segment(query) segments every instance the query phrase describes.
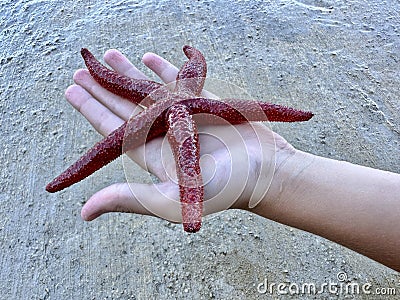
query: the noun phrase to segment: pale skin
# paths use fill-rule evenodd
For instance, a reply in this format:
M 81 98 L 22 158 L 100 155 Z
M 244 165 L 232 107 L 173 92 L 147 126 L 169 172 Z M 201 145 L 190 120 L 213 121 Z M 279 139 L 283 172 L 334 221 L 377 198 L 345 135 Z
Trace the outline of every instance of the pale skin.
M 204 201 L 204 215 L 230 208 L 243 209 L 275 221 L 310 232 L 345 246 L 395 270 L 400 271 L 400 219 L 400 174 L 369 168 L 341 161 L 329 159 L 303 152 L 294 148 L 280 136 L 267 130 L 263 125 L 257 124 L 252 126 L 246 124 L 235 126 L 236 132 L 232 131 L 232 126 L 210 126 L 201 128 L 211 134 L 200 136 L 202 173 L 205 183 L 205 200 L 215 196 L 216 201 Z M 107 212 L 126 212 L 160 216 L 175 222 L 180 222 L 180 211 L 178 185 L 173 181 L 175 165 L 170 153 L 160 152 L 163 138 L 159 138 L 146 144 L 146 150 L 139 148 L 130 151 L 129 156 L 138 164 L 158 177 L 161 182 L 154 184 L 137 184 L 117 183 L 103 189 L 91 196 L 82 209 L 81 215 L 84 220 L 90 221 Z M 139 111 L 135 105 L 105 90 L 94 81 L 87 70 L 80 69 L 74 75 L 74 85 L 68 87 L 65 94 L 68 102 L 82 114 L 101 135 L 106 136 L 129 118 L 134 110 Z M 175 80 L 178 69 L 167 61 L 153 53 L 146 53 L 142 60 L 147 67 L 158 75 L 163 82 L 169 83 Z M 117 50 L 108 50 L 104 56 L 105 62 L 118 72 L 134 78 L 143 79 L 148 78 Z M 267 168 L 259 168 L 270 163 L 275 158 L 276 164 L 270 185 L 266 184 L 259 203 L 253 208 L 249 208 L 249 201 L 257 180 Z M 259 145 L 254 132 L 260 132 L 262 147 L 274 149 L 275 155 L 266 160 L 259 152 Z M 229 157 L 242 157 L 243 166 L 233 167 Z M 232 189 L 222 189 L 227 184 L 243 187 L 233 198 Z M 229 141 L 225 146 L 221 141 Z M 235 144 L 230 141 L 241 140 Z M 237 139 L 238 132 L 241 138 Z

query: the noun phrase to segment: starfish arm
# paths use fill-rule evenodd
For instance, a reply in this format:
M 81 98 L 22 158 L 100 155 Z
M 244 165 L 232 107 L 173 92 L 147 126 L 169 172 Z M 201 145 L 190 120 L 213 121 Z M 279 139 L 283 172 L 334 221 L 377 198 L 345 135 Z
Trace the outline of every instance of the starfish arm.
M 103 140 L 96 144 L 77 161 L 62 173 L 51 181 L 46 187 L 46 191 L 52 193 L 60 191 L 80 181 L 120 156 L 122 151 L 122 146 L 126 124 L 125 122 L 124 124 L 113 132 Z
M 204 84 L 207 71 L 207 65 L 204 57 L 200 51 L 190 46 L 186 45 L 182 48 L 185 54 L 189 60 L 184 64 L 178 73 L 176 79 L 176 84 L 175 91 L 179 93 L 184 94 L 199 96 L 201 94 Z
M 178 104 L 172 106 L 167 113 L 167 124 L 169 128 L 167 132 L 167 136 L 175 158 L 180 194 L 182 209 L 182 218 L 185 232 L 196 232 L 200 229 L 201 225 L 204 190 L 200 167 L 200 149 L 198 133 L 196 126 L 187 108 L 183 105 Z
M 109 163 L 121 155 L 124 134 L 127 123 L 126 122 L 104 139 L 96 144 L 85 154 L 77 161 L 47 185 L 46 190 L 51 193 L 59 191 L 80 181 L 93 173 L 105 165 Z
M 130 101 L 136 104 L 147 106 L 153 103 L 154 101 L 146 97 L 155 90 L 162 86 L 162 85 L 156 82 L 148 80 L 134 79 L 120 74 L 107 68 L 98 61 L 88 49 L 82 47 L 81 54 L 92 77 L 103 87 L 109 91 Z
M 195 98 L 193 99 L 186 99 L 179 102 L 189 108 L 191 114 L 207 114 L 200 121 L 202 122 L 215 124 L 219 121 L 212 116 L 216 116 L 222 118 L 233 124 L 238 124 L 251 121 L 272 121 L 291 122 L 306 121 L 312 118 L 313 113 L 300 110 L 276 104 L 273 104 L 261 101 L 233 99 L 225 99 L 221 100 L 201 98 Z M 210 118 L 206 118 L 208 114 Z
M 132 149 L 163 134 L 166 132 L 165 121 L 165 114 L 162 113 L 165 111 L 165 106 L 159 105 L 152 109 L 149 109 L 136 116 L 131 120 L 126 122 L 101 141 L 97 143 L 85 154 L 77 161 L 47 185 L 45 189 L 49 192 L 57 192 L 80 181 L 114 160 L 128 150 Z M 153 116 L 156 114 L 158 117 Z

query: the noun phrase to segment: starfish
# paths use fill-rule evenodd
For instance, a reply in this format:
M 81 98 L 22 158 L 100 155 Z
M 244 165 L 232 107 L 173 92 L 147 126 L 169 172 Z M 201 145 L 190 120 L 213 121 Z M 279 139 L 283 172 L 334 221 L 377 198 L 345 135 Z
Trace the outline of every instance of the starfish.
M 217 117 L 227 121 L 234 125 L 252 121 L 278 121 L 287 122 L 306 121 L 313 117 L 312 113 L 262 101 L 233 99 L 213 99 L 201 97 L 207 71 L 205 58 L 199 50 L 187 45 L 182 48 L 188 60 L 180 69 L 176 78 L 176 84 L 172 92 L 166 86 L 153 81 L 134 79 L 119 74 L 102 65 L 87 49 L 83 48 L 81 54 L 92 77 L 103 87 L 111 92 L 145 108 L 142 112 L 131 118 L 101 141 L 97 143 L 84 155 L 46 186 L 47 192 L 57 192 L 80 181 L 109 163 L 127 151 L 143 144 L 159 136 L 166 135 L 172 150 L 176 165 L 182 214 L 183 227 L 186 232 L 196 232 L 201 228 L 204 189 L 199 162 L 200 158 L 200 148 L 198 132 L 193 116 L 201 113 L 209 116 L 201 119 L 201 123 L 212 124 L 220 124 Z

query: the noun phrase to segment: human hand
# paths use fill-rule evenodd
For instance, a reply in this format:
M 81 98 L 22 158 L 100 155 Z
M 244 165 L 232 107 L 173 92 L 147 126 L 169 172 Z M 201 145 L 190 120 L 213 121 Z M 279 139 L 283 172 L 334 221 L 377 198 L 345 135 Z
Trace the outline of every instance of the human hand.
M 282 138 L 260 124 L 253 123 L 233 126 L 200 126 L 201 167 L 205 190 L 204 215 L 230 208 L 241 208 L 245 209 L 261 200 L 267 200 L 266 192 L 274 175 L 275 158 L 278 165 L 293 153 L 294 149 Z M 92 220 L 104 213 L 113 211 L 139 213 L 159 216 L 175 222 L 181 222 L 179 192 L 175 172 L 175 163 L 170 151 L 161 151 L 164 145 L 162 137 L 148 142 L 144 147 L 140 147 L 128 152 L 129 156 L 143 168 L 156 175 L 161 182 L 156 184 L 121 183 L 112 185 L 94 194 L 82 208 L 82 217 L 86 220 Z M 87 70 L 78 70 L 74 76 L 75 85 L 70 86 L 66 91 L 66 98 L 92 125 L 101 135 L 106 136 L 131 116 L 132 112 L 139 113 L 141 108 L 105 90 L 92 78 Z M 162 58 L 152 53 L 148 53 L 143 56 L 143 63 L 157 74 L 166 84 L 175 80 L 178 69 Z M 117 50 L 108 50 L 103 58 L 117 72 L 137 79 L 146 79 L 146 76 L 135 67 Z

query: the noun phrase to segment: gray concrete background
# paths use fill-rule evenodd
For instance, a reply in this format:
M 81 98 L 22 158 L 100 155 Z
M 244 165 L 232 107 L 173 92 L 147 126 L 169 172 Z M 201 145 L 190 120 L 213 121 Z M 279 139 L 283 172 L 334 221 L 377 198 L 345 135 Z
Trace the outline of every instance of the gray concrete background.
M 371 283 L 373 287 L 394 288 L 400 296 L 399 274 L 354 252 L 308 233 L 280 225 L 245 212 L 229 211 L 205 220 L 203 228 L 198 234 L 187 235 L 181 227 L 156 218 L 124 214 L 108 214 L 89 224 L 80 219 L 80 208 L 91 194 L 109 184 L 125 180 L 120 159 L 84 181 L 56 194 L 47 194 L 44 189 L 46 183 L 71 163 L 100 138 L 86 121 L 65 102 L 63 92 L 71 84 L 73 71 L 84 66 L 78 50 L 87 46 L 99 58 L 108 48 L 117 48 L 139 65 L 142 54 L 153 50 L 180 66 L 185 60 L 180 48 L 187 43 L 200 49 L 208 61 L 209 77 L 227 80 L 247 90 L 253 97 L 312 110 L 316 115 L 310 122 L 299 124 L 273 124 L 273 128 L 300 149 L 324 156 L 400 173 L 399 145 L 400 135 L 400 32 L 400 1 L 293 1 L 98 1 L 5 1 L 0 3 L 0 110 L 1 114 L 0 189 L 0 299 L 266 299 L 268 295 L 260 295 L 255 287 L 266 278 L 271 282 L 316 283 L 335 281 L 338 271 L 344 271 L 352 282 Z M 356 299 L 380 299 L 361 295 Z M 144 174 L 138 171 L 137 180 L 141 180 Z

